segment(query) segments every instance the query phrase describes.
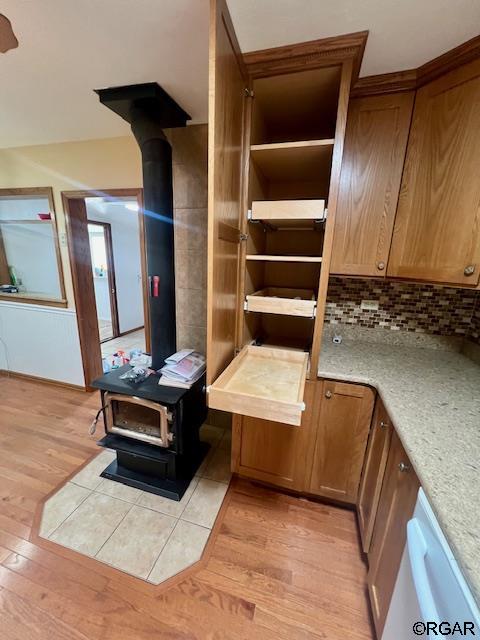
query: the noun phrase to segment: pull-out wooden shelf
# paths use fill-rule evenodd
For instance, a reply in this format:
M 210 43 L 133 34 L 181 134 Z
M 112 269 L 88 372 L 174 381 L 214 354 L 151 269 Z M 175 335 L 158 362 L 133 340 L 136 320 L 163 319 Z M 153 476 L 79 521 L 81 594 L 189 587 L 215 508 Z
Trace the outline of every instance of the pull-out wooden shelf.
M 316 302 L 314 292 L 306 289 L 292 289 L 276 287 L 268 287 L 249 295 L 246 295 L 245 306 L 245 310 L 251 312 L 269 313 L 283 315 L 297 316 L 311 318 L 315 317 Z
M 251 211 L 251 220 L 256 222 L 260 221 L 275 229 L 303 228 L 308 229 L 312 228 L 316 222 L 325 220 L 325 199 L 308 199 L 302 200 L 253 201 Z
M 308 354 L 303 352 L 247 345 L 208 389 L 208 403 L 209 407 L 243 415 L 299 426 L 304 408 L 303 396 L 308 363 Z
M 303 256 L 281 255 L 252 254 L 247 254 L 245 259 L 252 261 L 259 261 L 282 262 L 295 262 L 318 263 L 322 263 L 322 256 Z

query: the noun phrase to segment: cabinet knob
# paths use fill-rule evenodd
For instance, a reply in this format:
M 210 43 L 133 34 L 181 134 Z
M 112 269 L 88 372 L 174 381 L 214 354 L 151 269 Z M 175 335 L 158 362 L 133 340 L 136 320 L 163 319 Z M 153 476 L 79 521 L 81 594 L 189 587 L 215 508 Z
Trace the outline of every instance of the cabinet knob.
M 380 428 L 387 428 L 389 425 L 389 423 L 385 421 L 381 420 L 383 421 L 380 421 L 380 425 L 379 423 Z
M 377 262 L 377 269 L 381 271 L 385 269 L 385 262 L 381 261 L 379 262 Z
M 332 392 L 329 390 L 328 389 L 325 393 L 325 397 L 326 399 L 330 399 L 332 396 Z
M 464 275 L 467 276 L 473 275 L 475 271 L 475 265 L 467 265 L 464 270 Z
M 400 462 L 398 466 L 399 471 L 402 472 L 408 472 L 410 469 L 410 465 L 407 464 L 403 462 Z

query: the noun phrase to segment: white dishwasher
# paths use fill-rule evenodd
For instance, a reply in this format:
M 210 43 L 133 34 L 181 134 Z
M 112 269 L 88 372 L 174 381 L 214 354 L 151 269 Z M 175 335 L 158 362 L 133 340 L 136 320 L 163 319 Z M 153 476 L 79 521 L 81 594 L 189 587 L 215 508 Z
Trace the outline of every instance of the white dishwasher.
M 420 488 L 412 520 L 407 523 L 407 540 L 382 636 L 382 640 L 410 640 L 421 638 L 445 637 L 464 638 L 480 636 L 480 613 L 478 608 L 423 491 Z

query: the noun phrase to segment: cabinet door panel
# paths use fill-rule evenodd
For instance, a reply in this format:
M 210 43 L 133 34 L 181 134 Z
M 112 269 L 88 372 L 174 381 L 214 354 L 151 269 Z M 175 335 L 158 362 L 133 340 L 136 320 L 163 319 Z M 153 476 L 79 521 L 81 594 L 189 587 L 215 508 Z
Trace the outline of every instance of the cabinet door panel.
M 466 285 L 475 285 L 479 282 L 480 264 L 480 182 L 478 178 L 480 163 L 480 59 L 456 70 L 421 88 L 417 94 L 392 242 L 388 271 L 389 276 Z
M 240 51 L 225 0 L 212 0 L 211 7 L 209 65 L 209 148 L 208 171 L 208 225 L 207 322 L 207 384 L 212 383 L 233 358 L 236 344 L 237 287 L 239 272 L 240 221 L 243 189 L 242 157 L 245 101 L 244 92 L 247 82 Z
M 364 552 L 368 553 L 370 545 L 383 480 L 385 471 L 393 427 L 380 399 L 378 398 L 376 406 L 366 453 L 364 466 L 360 485 L 357 509 L 362 545 Z
M 381 637 L 397 574 L 406 541 L 406 526 L 413 512 L 419 487 L 419 482 L 397 435 L 393 431 L 392 438 L 383 485 L 381 493 L 369 556 L 368 586 L 377 636 Z
M 383 96 L 375 96 L 351 100 L 349 108 L 345 146 L 335 227 L 331 273 L 371 276 L 385 276 L 405 154 L 413 104 L 414 92 L 409 92 Z
M 316 410 L 315 405 L 317 400 L 316 388 L 321 387 L 321 383 L 307 381 L 305 388 L 305 396 L 306 409 L 302 417 L 301 425 L 296 427 L 263 419 L 235 415 L 233 419 L 232 448 L 232 470 L 242 476 L 262 481 L 274 485 L 298 491 L 304 491 L 306 466 L 305 461 L 307 445 L 309 438 L 313 415 Z
M 317 424 L 309 488 L 310 493 L 349 503 L 356 503 L 360 478 L 370 426 L 374 401 L 374 391 L 368 387 L 325 380 Z

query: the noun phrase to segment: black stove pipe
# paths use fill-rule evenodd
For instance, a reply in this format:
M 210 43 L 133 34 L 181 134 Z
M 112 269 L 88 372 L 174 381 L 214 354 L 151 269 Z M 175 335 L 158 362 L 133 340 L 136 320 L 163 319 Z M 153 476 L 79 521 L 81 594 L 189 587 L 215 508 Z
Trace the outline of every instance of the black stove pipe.
M 151 332 L 152 368 L 158 369 L 163 366 L 165 358 L 176 351 L 176 328 L 173 205 L 172 150 L 163 130 L 167 128 L 184 127 L 191 117 L 156 83 L 141 84 L 95 90 L 102 103 L 129 123 L 140 148 L 142 157 L 144 200 L 144 217 Z
M 165 359 L 176 351 L 176 329 L 173 206 L 172 149 L 161 127 L 140 108 L 131 106 L 131 128 L 140 148 L 142 156 L 144 199 L 144 218 L 146 245 L 147 266 L 149 280 L 152 358 L 152 368 L 157 369 L 162 367 Z

